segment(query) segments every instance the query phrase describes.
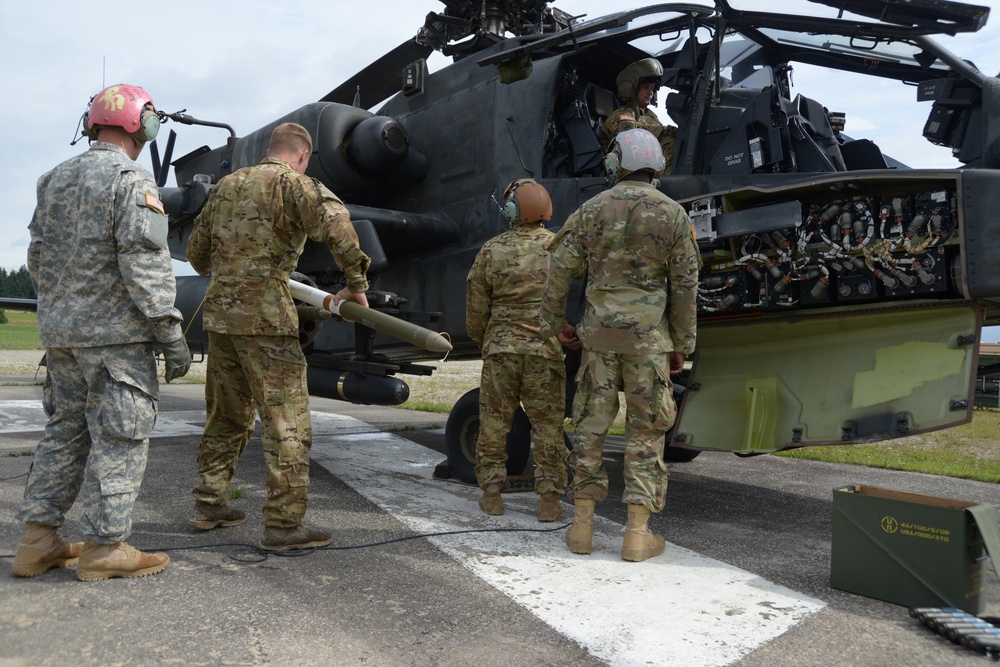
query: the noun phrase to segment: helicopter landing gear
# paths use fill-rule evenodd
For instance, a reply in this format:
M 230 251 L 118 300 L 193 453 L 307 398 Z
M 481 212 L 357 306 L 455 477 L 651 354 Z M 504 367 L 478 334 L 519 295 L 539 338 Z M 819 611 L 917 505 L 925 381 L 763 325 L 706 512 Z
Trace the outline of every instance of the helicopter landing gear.
M 480 425 L 479 410 L 479 387 L 463 395 L 455 404 L 450 413 L 446 424 L 445 437 L 450 475 L 468 484 L 477 484 L 475 473 L 476 449 Z M 507 458 L 506 465 L 508 475 L 519 475 L 524 471 L 530 455 L 531 425 L 522 408 L 518 407 L 513 419 L 506 443 Z

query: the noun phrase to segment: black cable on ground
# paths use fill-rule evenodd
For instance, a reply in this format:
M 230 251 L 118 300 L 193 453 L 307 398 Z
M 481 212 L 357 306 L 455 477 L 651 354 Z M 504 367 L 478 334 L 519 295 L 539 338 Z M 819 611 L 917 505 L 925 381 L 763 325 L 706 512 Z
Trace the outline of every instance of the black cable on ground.
M 365 544 L 343 545 L 329 545 L 321 547 L 283 551 L 272 551 L 263 549 L 257 545 L 245 543 L 223 543 L 168 547 L 143 547 L 141 551 L 152 552 L 164 552 L 223 548 L 234 547 L 227 557 L 238 562 L 252 564 L 265 562 L 269 556 L 297 558 L 311 555 L 319 551 L 334 551 L 370 548 L 417 539 L 476 533 L 528 532 L 543 533 L 555 532 L 568 528 L 572 523 L 566 523 L 552 528 L 495 528 L 469 529 L 428 533 L 419 533 Z M 13 558 L 15 554 L 2 554 L 0 558 Z M 250 552 L 251 557 L 241 557 L 236 554 Z

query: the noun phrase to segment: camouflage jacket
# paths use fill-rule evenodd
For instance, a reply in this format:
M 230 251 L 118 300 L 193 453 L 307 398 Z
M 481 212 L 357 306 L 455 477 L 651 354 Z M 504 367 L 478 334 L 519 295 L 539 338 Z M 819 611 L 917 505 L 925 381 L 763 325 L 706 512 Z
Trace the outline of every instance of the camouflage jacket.
M 669 125 L 663 126 L 654 112 L 650 109 L 640 110 L 636 106 L 626 105 L 615 110 L 602 124 L 600 132 L 600 140 L 602 149 L 606 154 L 613 139 L 621 132 L 633 129 L 644 129 L 650 132 L 657 138 L 661 145 L 666 163 L 665 169 L 658 176 L 671 171 L 676 147 L 676 127 Z
M 683 208 L 647 183 L 622 180 L 612 188 L 593 197 L 572 214 L 550 243 L 551 260 L 541 313 L 541 330 L 543 335 L 555 334 L 565 323 L 566 299 L 571 279 L 586 270 L 586 308 L 576 333 L 587 349 L 624 354 L 650 354 L 673 351 L 689 354 L 694 351 L 696 331 L 696 298 L 699 255 L 690 221 Z
M 176 286 L 167 244 L 168 225 L 153 177 L 116 145 L 96 141 L 87 152 L 65 161 L 40 178 L 37 185 L 37 205 L 29 227 L 28 269 L 38 298 L 38 323 L 41 342 L 47 347 L 89 347 L 151 341 L 171 342 L 181 337 L 181 313 L 174 307 Z
M 554 337 L 544 338 L 539 333 L 538 314 L 545 285 L 548 266 L 547 244 L 553 237 L 552 233 L 540 225 L 520 224 L 486 242 L 478 253 L 467 279 L 466 302 L 466 325 L 469 336 L 481 348 L 483 356 L 501 353 L 513 353 L 531 355 L 558 360 L 563 358 L 562 347 Z
M 223 333 L 247 335 L 298 335 L 298 318 L 287 282 L 290 274 L 295 269 L 308 238 L 328 245 L 351 290 L 359 293 L 369 288 L 365 273 L 371 261 L 361 250 L 347 210 L 339 199 L 317 180 L 300 174 L 280 159 L 268 157 L 256 166 L 241 169 L 221 179 L 196 219 L 188 242 L 187 257 L 196 272 L 212 276 L 204 303 L 204 330 Z

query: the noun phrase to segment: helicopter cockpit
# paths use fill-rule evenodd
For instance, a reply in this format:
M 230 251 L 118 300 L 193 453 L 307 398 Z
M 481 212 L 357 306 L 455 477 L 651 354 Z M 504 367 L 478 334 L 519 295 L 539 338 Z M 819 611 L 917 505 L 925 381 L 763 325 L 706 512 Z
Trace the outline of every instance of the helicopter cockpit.
M 653 56 L 664 66 L 659 119 L 681 129 L 673 174 L 750 174 L 849 171 L 906 167 L 881 151 L 875 140 L 844 134 L 845 117 L 835 105 L 842 96 L 837 89 L 808 93 L 795 91 L 793 73 L 798 65 L 864 76 L 876 89 L 887 79 L 917 87 L 917 100 L 934 102 L 922 135 L 932 143 L 952 148 L 955 158 L 968 166 L 979 166 L 984 158 L 981 105 L 984 78 L 973 65 L 956 57 L 927 37 L 935 33 L 948 34 L 980 28 L 989 10 L 965 5 L 927 12 L 921 3 L 914 3 L 913 13 L 880 11 L 881 21 L 874 22 L 740 11 L 721 1 L 715 14 L 698 5 L 659 5 L 575 25 L 571 44 L 552 35 L 480 61 L 501 64 L 524 54 L 536 59 L 566 50 L 547 150 L 546 174 L 555 177 L 595 175 L 601 159 L 594 137 L 603 119 L 621 103 L 613 94 L 615 75 L 630 62 Z M 874 15 L 869 7 L 851 5 L 849 9 Z

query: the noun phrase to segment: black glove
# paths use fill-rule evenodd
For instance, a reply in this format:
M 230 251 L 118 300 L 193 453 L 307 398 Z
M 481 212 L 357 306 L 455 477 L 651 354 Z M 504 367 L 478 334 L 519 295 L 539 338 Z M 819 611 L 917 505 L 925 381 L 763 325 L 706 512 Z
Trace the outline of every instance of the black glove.
M 173 380 L 187 374 L 190 368 L 191 362 L 191 355 L 185 339 L 182 337 L 174 341 L 167 343 L 160 343 L 159 347 L 165 363 L 165 379 L 168 384 Z

